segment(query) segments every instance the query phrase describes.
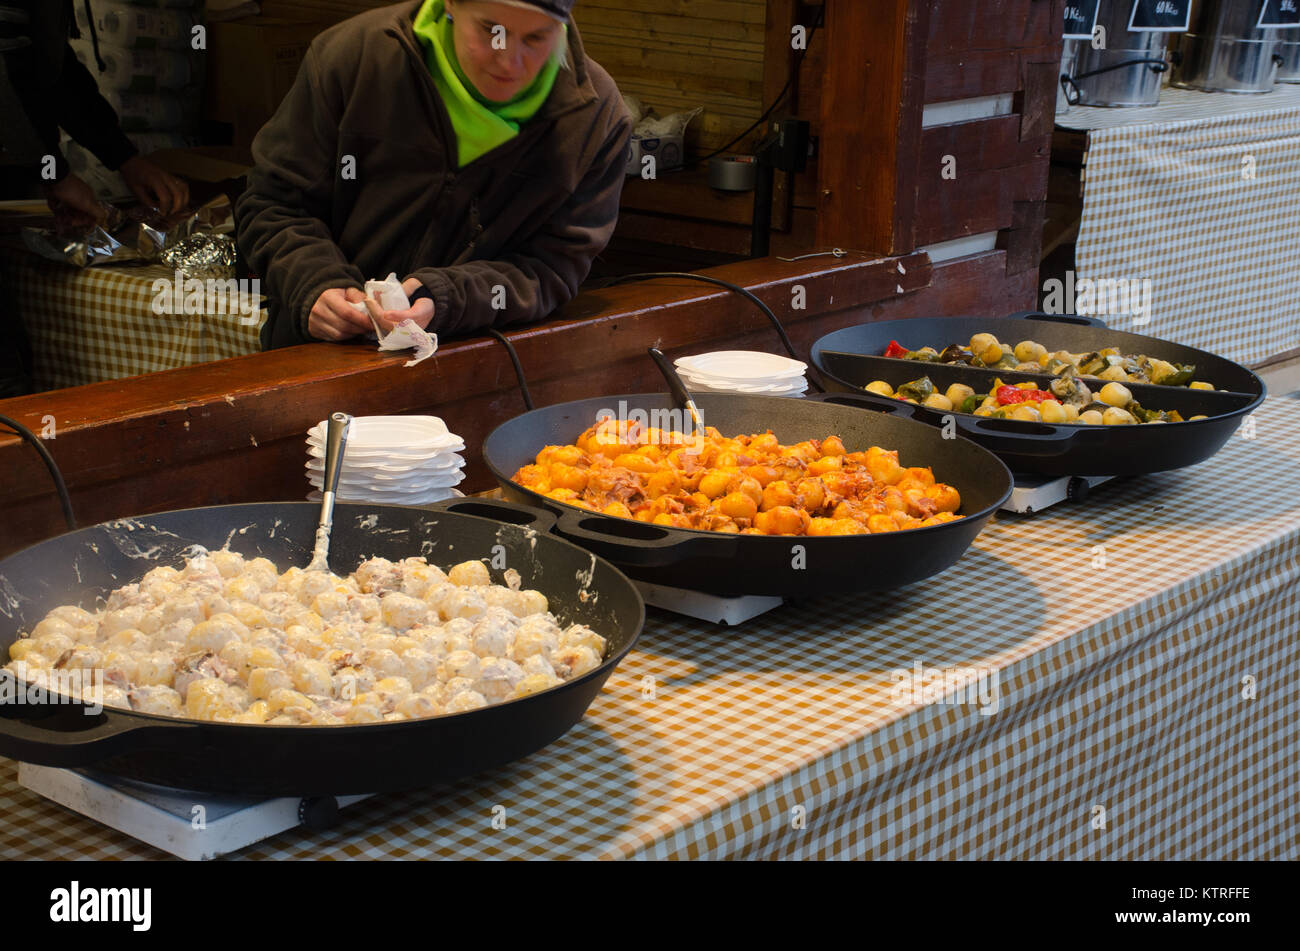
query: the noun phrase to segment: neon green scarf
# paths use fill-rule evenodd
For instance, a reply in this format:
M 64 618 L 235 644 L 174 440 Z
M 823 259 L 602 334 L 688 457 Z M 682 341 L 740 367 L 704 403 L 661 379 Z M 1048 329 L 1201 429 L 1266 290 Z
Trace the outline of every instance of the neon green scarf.
M 444 0 L 427 0 L 413 22 L 414 33 L 424 49 L 427 67 L 447 109 L 457 138 L 458 160 L 460 168 L 517 135 L 521 124 L 531 118 L 544 104 L 550 93 L 560 66 L 560 55 L 553 56 L 529 86 L 508 102 L 494 102 L 482 96 L 463 72 L 455 54 L 452 23 L 444 14 Z

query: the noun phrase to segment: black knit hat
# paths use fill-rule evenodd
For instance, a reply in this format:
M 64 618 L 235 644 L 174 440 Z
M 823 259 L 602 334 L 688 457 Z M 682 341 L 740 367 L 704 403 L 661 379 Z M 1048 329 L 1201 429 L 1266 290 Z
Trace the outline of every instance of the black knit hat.
M 574 4 L 574 0 L 519 0 L 519 1 L 538 8 L 544 12 L 563 20 L 568 18 Z

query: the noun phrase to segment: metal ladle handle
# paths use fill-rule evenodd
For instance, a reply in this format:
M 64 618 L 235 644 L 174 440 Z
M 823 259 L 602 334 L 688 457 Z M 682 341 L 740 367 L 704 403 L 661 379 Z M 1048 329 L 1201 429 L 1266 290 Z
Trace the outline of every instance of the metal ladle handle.
M 342 412 L 335 412 L 329 418 L 326 436 L 325 457 L 322 487 L 322 500 L 312 559 L 307 570 L 328 571 L 328 555 L 332 525 L 334 503 L 341 472 L 349 427 L 352 417 Z
M 648 352 L 657 365 L 665 379 L 676 404 L 687 411 L 693 423 L 695 434 L 703 435 L 705 431 L 703 419 L 687 388 L 673 366 L 668 361 L 665 355 L 655 347 L 649 347 Z

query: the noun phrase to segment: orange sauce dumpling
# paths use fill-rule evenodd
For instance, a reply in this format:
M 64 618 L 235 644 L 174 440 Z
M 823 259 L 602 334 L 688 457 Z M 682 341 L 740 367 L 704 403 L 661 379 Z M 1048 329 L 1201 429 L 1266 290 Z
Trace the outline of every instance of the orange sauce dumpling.
M 615 517 L 642 521 L 675 528 L 743 534 L 833 536 L 897 531 L 939 525 L 960 517 L 961 497 L 956 487 L 937 480 L 930 467 L 903 465 L 897 452 L 876 446 L 850 451 L 838 435 L 784 445 L 770 432 L 725 437 L 711 426 L 697 437 L 607 418 L 579 435 L 573 445 L 543 447 L 533 463 L 522 466 L 512 478 L 521 486 L 555 501 Z

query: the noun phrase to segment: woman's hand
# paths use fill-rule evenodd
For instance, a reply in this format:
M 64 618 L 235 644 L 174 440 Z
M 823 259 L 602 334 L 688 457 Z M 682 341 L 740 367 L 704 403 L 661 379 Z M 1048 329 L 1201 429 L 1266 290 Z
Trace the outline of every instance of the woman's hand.
M 365 296 L 360 288 L 330 288 L 322 293 L 309 313 L 308 332 L 314 338 L 327 341 L 338 341 L 350 338 L 373 329 L 367 316 L 350 305 L 365 300 Z
M 372 302 L 368 305 L 370 312 L 383 330 L 388 333 L 398 324 L 409 319 L 422 329 L 426 330 L 434 315 L 434 304 L 431 298 L 422 298 L 405 310 L 382 310 Z M 422 285 L 417 278 L 409 278 L 402 282 L 402 286 L 408 297 Z
M 122 164 L 119 170 L 125 182 L 137 199 L 144 204 L 157 209 L 164 216 L 169 216 L 187 207 L 189 200 L 189 191 L 186 183 L 136 154 Z

